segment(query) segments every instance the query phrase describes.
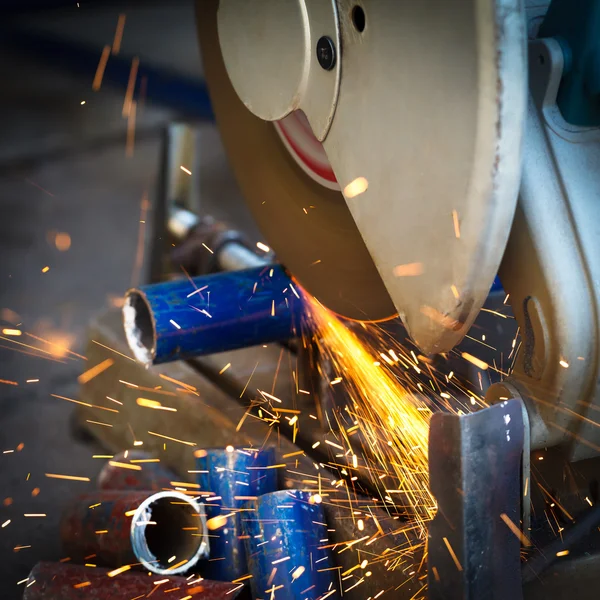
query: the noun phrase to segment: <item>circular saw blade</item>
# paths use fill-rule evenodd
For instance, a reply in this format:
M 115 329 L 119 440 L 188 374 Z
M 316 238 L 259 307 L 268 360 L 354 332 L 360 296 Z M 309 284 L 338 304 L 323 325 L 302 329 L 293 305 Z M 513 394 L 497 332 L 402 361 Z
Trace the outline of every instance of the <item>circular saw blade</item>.
M 334 118 L 323 145 L 344 195 L 318 185 L 298 168 L 276 135 L 273 124 L 253 116 L 238 98 L 228 78 L 221 55 L 216 22 L 217 1 L 199 2 L 199 27 L 206 77 L 223 137 L 241 187 L 263 233 L 280 258 L 305 287 L 328 307 L 342 315 L 363 320 L 385 318 L 398 311 L 414 340 L 425 353 L 448 351 L 463 338 L 484 302 L 503 255 L 514 215 L 520 177 L 520 148 L 526 96 L 525 22 L 520 0 L 432 0 L 428 2 L 374 0 L 361 2 L 365 19 L 359 28 L 353 19 L 355 1 L 337 0 L 341 45 L 342 76 Z M 277 81 L 264 81 L 264 86 L 276 89 Z
M 335 115 L 323 145 L 353 217 L 391 297 L 411 337 L 426 354 L 451 350 L 465 336 L 485 301 L 504 254 L 515 211 L 520 182 L 521 146 L 527 90 L 525 18 L 521 0 L 374 0 L 363 2 L 366 24 L 357 28 L 352 18 L 353 0 L 337 0 L 342 36 L 342 75 Z
M 253 115 L 240 100 L 231 84 L 222 59 L 217 30 L 217 0 L 202 0 L 197 3 L 197 20 L 205 75 L 218 125 L 233 169 L 242 192 L 266 240 L 280 260 L 306 289 L 331 310 L 346 317 L 361 320 L 380 320 L 395 316 L 396 310 L 384 285 L 341 193 L 324 187 L 313 181 L 296 163 L 282 143 L 273 123 L 264 121 Z

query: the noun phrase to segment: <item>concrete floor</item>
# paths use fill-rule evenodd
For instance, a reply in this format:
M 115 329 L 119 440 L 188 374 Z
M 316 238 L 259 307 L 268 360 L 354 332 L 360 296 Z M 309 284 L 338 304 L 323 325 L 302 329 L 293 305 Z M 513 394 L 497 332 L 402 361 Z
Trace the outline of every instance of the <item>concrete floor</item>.
M 142 196 L 153 193 L 157 176 L 162 126 L 177 116 L 167 108 L 147 104 L 138 116 L 134 157 L 125 158 L 126 123 L 121 116 L 124 91 L 103 86 L 98 94 L 91 91 L 91 77 L 69 77 L 59 65 L 50 65 L 15 53 L 13 47 L 0 47 L 0 73 L 4 82 L 0 105 L 0 251 L 0 327 L 22 329 L 23 336 L 0 336 L 0 453 L 0 509 L 0 551 L 0 599 L 5 600 L 20 598 L 25 584 L 19 584 L 38 560 L 56 560 L 62 557 L 57 532 L 62 507 L 74 494 L 90 490 L 103 461 L 91 457 L 103 449 L 75 437 L 69 424 L 74 405 L 50 394 L 78 398 L 77 376 L 89 366 L 74 353 L 83 354 L 86 342 L 86 326 L 93 315 L 119 298 L 135 276 L 134 266 Z M 175 2 L 169 10 L 154 4 L 129 11 L 122 51 L 139 55 L 141 59 L 180 69 L 184 75 L 200 74 L 191 2 Z M 98 47 L 111 42 L 119 7 L 77 13 L 72 11 L 21 19 L 20 26 L 43 27 L 69 39 L 77 39 Z M 247 213 L 237 210 L 239 198 L 215 130 L 205 127 L 203 154 L 214 186 L 223 186 L 226 193 L 216 198 L 208 195 L 201 200 L 207 211 L 240 215 L 238 225 L 248 223 Z M 46 472 L 89 477 L 92 483 L 49 479 Z M 68 233 L 71 243 L 69 250 L 58 250 L 56 233 Z M 28 513 L 43 513 L 46 517 L 24 517 Z

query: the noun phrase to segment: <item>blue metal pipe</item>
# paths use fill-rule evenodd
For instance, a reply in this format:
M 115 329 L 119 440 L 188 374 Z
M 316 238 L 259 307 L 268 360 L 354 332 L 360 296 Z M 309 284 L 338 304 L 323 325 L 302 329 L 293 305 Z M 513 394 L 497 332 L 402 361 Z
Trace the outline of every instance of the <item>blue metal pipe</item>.
M 250 572 L 252 576 L 250 580 L 254 598 L 271 598 L 270 590 L 281 590 L 286 600 L 305 600 L 310 589 L 309 598 L 324 598 L 330 591 L 335 590 L 328 598 L 337 598 L 335 567 L 327 546 L 327 526 L 322 505 L 315 502 L 316 496 L 297 490 L 286 490 L 263 495 L 248 504 L 252 511 L 245 511 L 241 517 Z
M 128 291 L 123 311 L 125 330 L 129 345 L 137 359 L 146 364 L 157 364 L 194 356 L 214 353 L 289 339 L 294 336 L 303 314 L 303 303 L 285 270 L 279 264 L 238 271 L 220 273 L 145 286 Z
M 210 449 L 201 451 L 197 460 L 198 480 L 202 492 L 208 491 L 216 495 L 216 500 L 207 499 L 205 506 L 209 527 L 215 527 L 212 523 L 216 522 L 216 528 L 209 530 L 210 548 L 210 577 L 215 580 L 232 581 L 248 574 L 248 568 L 242 534 L 240 515 L 249 498 L 257 497 L 279 489 L 277 469 L 269 468 L 275 465 L 276 455 L 274 448 L 268 448 L 258 451 L 252 451 L 240 448 Z M 221 523 L 214 517 L 230 515 Z

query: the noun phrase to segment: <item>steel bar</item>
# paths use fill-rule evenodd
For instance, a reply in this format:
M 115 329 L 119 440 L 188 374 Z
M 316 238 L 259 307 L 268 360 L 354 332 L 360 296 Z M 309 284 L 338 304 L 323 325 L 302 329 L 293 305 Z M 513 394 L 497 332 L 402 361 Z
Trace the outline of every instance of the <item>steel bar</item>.
M 89 567 L 68 563 L 39 562 L 30 572 L 22 600 L 109 600 L 130 600 L 136 598 L 152 598 L 152 600 L 172 600 L 190 596 L 197 600 L 229 600 L 236 597 L 239 592 L 236 585 L 223 582 L 210 581 L 196 577 L 187 579 L 180 576 L 149 577 L 146 573 L 127 571 L 117 574 L 106 569 L 98 567 Z
M 146 286 L 128 291 L 123 312 L 125 331 L 128 343 L 136 358 L 144 364 L 154 364 L 288 339 L 293 336 L 302 316 L 302 302 L 288 275 L 279 264 L 240 271 L 221 273 Z
M 526 446 L 524 406 L 520 400 L 508 400 L 469 415 L 434 414 L 431 420 L 429 439 L 429 464 L 431 489 L 438 503 L 438 511 L 429 528 L 428 561 L 428 600 L 517 600 L 522 598 L 520 557 L 521 541 L 527 541 L 520 531 L 522 486 L 521 473 L 523 453 L 529 451 Z
M 98 476 L 97 483 L 98 488 L 102 490 L 129 491 L 137 490 L 146 491 L 160 491 L 166 489 L 171 489 L 175 486 L 170 483 L 179 481 L 178 476 L 162 466 L 160 462 L 150 462 L 155 460 L 149 453 L 137 450 L 128 450 L 117 455 L 103 467 Z M 129 464 L 130 468 L 122 466 Z
M 64 550 L 72 560 L 116 567 L 127 565 L 140 565 L 157 574 L 175 574 L 187 571 L 208 554 L 208 547 L 203 506 L 181 492 L 102 491 L 79 496 L 66 509 L 61 522 L 60 532 Z
M 258 254 L 255 248 L 251 247 L 244 235 L 240 232 L 230 228 L 226 223 L 216 220 L 208 214 L 200 217 L 188 210 L 176 207 L 170 210 L 167 228 L 170 234 L 179 242 L 170 252 L 170 260 L 175 268 L 181 267 L 193 277 L 221 271 L 235 271 L 251 268 L 264 267 L 274 262 L 273 252 L 265 253 L 264 249 Z M 208 246 L 212 252 L 206 251 Z
M 309 589 L 311 598 L 336 597 L 337 572 L 329 551 L 327 541 L 327 526 L 322 506 L 315 501 L 317 497 L 307 492 L 292 490 L 286 490 L 263 495 L 248 504 L 250 511 L 244 512 L 241 518 L 251 577 L 250 582 L 254 598 L 267 598 L 281 590 L 286 600 L 304 600 Z
M 200 451 L 197 461 L 198 479 L 202 491 L 214 493 L 215 500 L 208 498 L 206 504 L 210 543 L 211 577 L 218 580 L 232 581 L 247 574 L 248 570 L 241 529 L 240 514 L 248 500 L 279 489 L 278 480 L 278 470 L 275 466 L 276 454 L 273 448 L 256 451 L 230 448 L 224 449 L 211 449 Z

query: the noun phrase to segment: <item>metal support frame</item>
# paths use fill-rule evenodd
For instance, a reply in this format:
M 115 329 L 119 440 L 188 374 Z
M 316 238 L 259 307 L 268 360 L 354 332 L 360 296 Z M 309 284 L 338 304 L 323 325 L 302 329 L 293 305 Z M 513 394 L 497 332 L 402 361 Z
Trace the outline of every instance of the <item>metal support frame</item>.
M 595 425 L 591 412 L 600 400 L 599 374 L 600 370 L 600 286 L 600 241 L 598 199 L 600 184 L 600 129 L 577 127 L 566 122 L 555 103 L 564 67 L 564 57 L 559 42 L 552 39 L 530 41 L 530 95 L 526 128 L 522 185 L 515 220 L 499 274 L 509 295 L 520 328 L 523 345 L 508 385 L 490 389 L 489 400 L 521 396 L 527 405 L 532 425 L 532 449 L 561 445 L 568 448 L 568 457 L 574 461 L 598 455 L 600 431 Z
M 523 459 L 529 455 L 527 440 L 528 418 L 523 404 L 517 400 L 509 400 L 470 415 L 460 416 L 438 413 L 431 418 L 429 449 L 430 487 L 438 503 L 438 513 L 430 525 L 428 553 L 429 600 L 518 600 L 522 598 L 520 558 L 521 542 L 521 510 L 523 495 L 527 493 L 522 483 Z

